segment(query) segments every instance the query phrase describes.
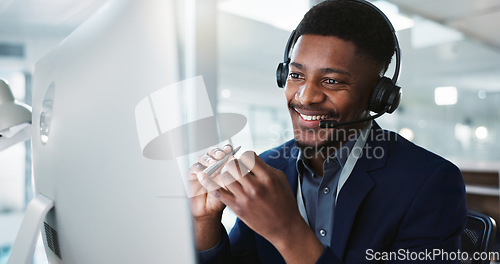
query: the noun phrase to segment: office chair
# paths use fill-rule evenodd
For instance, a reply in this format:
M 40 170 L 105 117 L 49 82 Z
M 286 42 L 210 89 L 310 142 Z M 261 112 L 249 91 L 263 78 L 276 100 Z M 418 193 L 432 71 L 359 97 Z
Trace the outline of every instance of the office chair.
M 493 218 L 484 214 L 472 211 L 468 211 L 467 216 L 467 221 L 466 226 L 461 236 L 461 240 L 462 248 L 461 252 L 467 252 L 469 257 L 472 259 L 474 252 L 490 252 L 492 248 L 495 239 L 496 229 L 496 224 Z M 469 260 L 461 260 L 459 264 L 485 264 L 490 263 L 490 260 L 475 260 L 471 259 Z

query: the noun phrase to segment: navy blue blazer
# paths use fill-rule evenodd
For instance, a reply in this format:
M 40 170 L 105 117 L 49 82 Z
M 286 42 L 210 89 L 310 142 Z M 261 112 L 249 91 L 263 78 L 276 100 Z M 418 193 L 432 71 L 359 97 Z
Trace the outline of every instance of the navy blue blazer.
M 390 262 L 382 259 L 398 262 L 416 258 L 430 262 L 443 263 L 446 256 L 441 252 L 460 252 L 460 236 L 466 222 L 466 198 L 463 178 L 458 168 L 450 162 L 408 141 L 395 133 L 382 130 L 375 122 L 363 151 L 350 176 L 340 191 L 335 209 L 331 247 L 326 247 L 317 263 L 361 263 Z M 224 233 L 221 250 L 208 263 L 285 263 L 278 251 L 265 239 L 250 229 L 238 218 L 229 236 Z M 292 190 L 296 195 L 297 187 L 297 179 L 296 162 L 298 151 L 293 140 L 265 152 L 259 156 L 268 164 L 283 171 L 286 175 Z M 458 261 L 448 261 L 453 264 Z M 418 254 L 410 252 L 423 252 Z

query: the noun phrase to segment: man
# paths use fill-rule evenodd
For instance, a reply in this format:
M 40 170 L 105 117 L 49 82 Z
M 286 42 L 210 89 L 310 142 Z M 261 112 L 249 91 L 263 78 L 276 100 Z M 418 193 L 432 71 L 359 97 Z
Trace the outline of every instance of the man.
M 324 2 L 314 7 L 304 16 L 295 33 L 284 91 L 294 130 L 294 139 L 257 157 L 253 152 L 244 152 L 239 160 L 231 159 L 222 170 L 218 180 L 213 180 L 201 171 L 231 151 L 231 146 L 209 151 L 192 168 L 192 184 L 204 191 L 191 199 L 198 248 L 203 263 L 351 263 L 382 261 L 428 260 L 441 263 L 447 260 L 439 252 L 459 252 L 460 237 L 466 218 L 465 191 L 463 180 L 458 168 L 446 160 L 415 145 L 392 132 L 384 131 L 373 120 L 342 125 L 336 128 L 320 128 L 320 120 L 334 120 L 340 122 L 364 119 L 369 116 L 374 88 L 387 69 L 395 49 L 395 38 L 386 20 L 369 4 L 358 1 L 340 0 Z M 228 238 L 221 224 L 222 211 L 227 204 L 239 218 Z

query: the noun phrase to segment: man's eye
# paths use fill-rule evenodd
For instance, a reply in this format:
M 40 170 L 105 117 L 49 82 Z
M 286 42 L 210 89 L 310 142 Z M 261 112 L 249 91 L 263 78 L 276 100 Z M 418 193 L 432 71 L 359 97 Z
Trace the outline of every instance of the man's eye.
M 330 84 L 334 84 L 339 83 L 337 80 L 333 79 L 326 79 L 326 83 Z
M 299 74 L 295 73 L 291 73 L 288 75 L 292 78 L 299 78 L 300 77 Z

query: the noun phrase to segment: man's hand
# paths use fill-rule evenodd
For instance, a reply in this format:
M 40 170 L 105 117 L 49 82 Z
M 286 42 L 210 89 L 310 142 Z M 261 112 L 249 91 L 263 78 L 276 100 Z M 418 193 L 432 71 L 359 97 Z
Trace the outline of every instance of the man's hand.
M 233 159 L 228 162 L 221 172 L 221 182 L 225 187 L 212 191 L 224 204 L 228 205 L 239 218 L 249 227 L 272 243 L 280 252 L 287 263 L 314 263 L 322 253 L 324 248 L 312 231 L 307 225 L 299 213 L 296 200 L 283 172 L 269 166 L 252 151 L 247 151 L 241 155 L 241 159 Z
M 188 173 L 188 192 L 190 199 L 191 210 L 195 227 L 196 244 L 199 251 L 209 249 L 216 245 L 220 239 L 221 229 L 221 221 L 222 213 L 225 207 L 223 203 L 213 195 L 213 191 L 221 187 L 217 184 L 220 174 L 220 170 L 215 172 L 210 176 L 203 172 L 204 169 L 221 159 L 232 151 L 232 147 L 227 145 L 222 148 L 214 148 L 207 151 L 208 152 L 198 158 L 198 162 L 191 166 Z

